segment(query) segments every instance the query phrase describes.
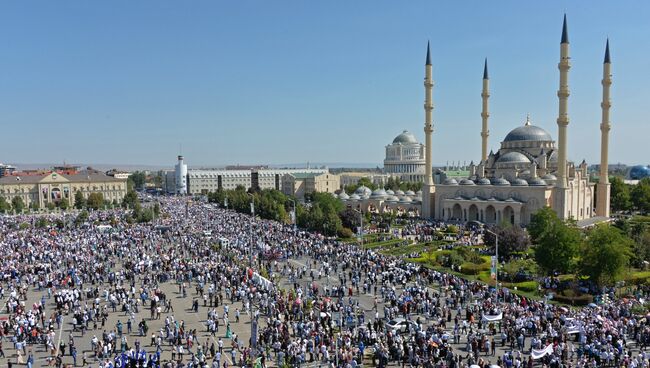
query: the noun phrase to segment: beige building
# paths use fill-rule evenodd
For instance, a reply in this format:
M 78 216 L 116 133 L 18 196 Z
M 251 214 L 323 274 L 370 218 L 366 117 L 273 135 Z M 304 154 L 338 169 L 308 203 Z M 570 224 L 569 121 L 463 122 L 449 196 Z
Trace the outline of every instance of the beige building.
M 568 73 L 570 68 L 569 45 L 567 26 L 565 16 L 560 46 L 559 87 L 557 94 L 559 101 L 559 112 L 557 120 L 559 138 L 557 144 L 546 130 L 531 123 L 527 117 L 525 124 L 510 131 L 502 142 L 498 151 L 487 154 L 489 132 L 488 127 L 488 116 L 489 81 L 486 61 L 484 68 L 482 98 L 481 160 L 478 165 L 470 164 L 470 175 L 463 180 L 449 179 L 431 188 L 430 195 L 425 195 L 422 212 L 427 217 L 446 220 L 477 221 L 488 223 L 499 223 L 503 221 L 524 225 L 529 223 L 533 214 L 544 206 L 549 206 L 563 219 L 574 219 L 585 224 L 607 218 L 609 214 L 609 184 L 606 180 L 597 186 L 589 181 L 586 161 L 576 165 L 567 159 L 568 144 L 567 133 L 569 123 L 568 110 Z M 607 178 L 609 124 L 609 87 L 611 83 L 609 47 L 607 43 L 603 71 L 603 91 L 601 133 L 601 169 Z M 425 110 L 427 117 L 425 124 L 425 133 L 429 145 L 432 130 L 430 114 L 432 82 L 425 84 L 426 97 Z M 427 51 L 426 81 L 430 79 L 430 58 Z M 594 208 L 596 192 L 598 192 L 598 209 Z M 427 162 L 431 151 L 427 150 Z
M 328 193 L 333 193 L 340 188 L 340 176 L 328 173 L 289 173 L 282 176 L 282 192 L 287 195 L 295 196 L 296 198 L 303 199 L 306 194 L 310 194 L 315 192 Z
M 341 188 L 351 185 L 357 185 L 360 179 L 364 178 L 368 178 L 371 183 L 378 186 L 383 187 L 388 181 L 391 176 L 387 174 L 380 174 L 368 172 L 346 172 L 339 174 Z
M 121 202 L 127 191 L 127 180 L 108 176 L 102 173 L 90 172 L 82 172 L 72 175 L 67 175 L 54 172 L 44 175 L 12 176 L 7 176 L 0 178 L 0 196 L 11 202 L 14 197 L 21 197 L 26 207 L 36 203 L 40 209 L 51 203 L 57 204 L 62 201 L 67 201 L 70 206 L 74 206 L 74 197 L 77 191 L 81 192 L 86 199 L 92 193 L 101 193 L 105 200 Z

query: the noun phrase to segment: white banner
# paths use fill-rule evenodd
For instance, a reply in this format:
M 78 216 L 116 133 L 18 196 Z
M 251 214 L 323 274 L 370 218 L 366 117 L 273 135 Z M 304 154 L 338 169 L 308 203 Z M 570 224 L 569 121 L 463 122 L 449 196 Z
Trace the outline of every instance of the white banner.
M 483 315 L 482 317 L 482 321 L 487 322 L 493 322 L 502 320 L 502 313 L 497 314 L 499 315 Z
M 553 346 L 554 345 L 550 344 L 549 345 L 544 348 L 545 349 L 537 350 L 533 349 L 531 353 L 531 355 L 532 359 L 536 360 L 541 358 L 547 355 L 549 355 L 553 353 Z

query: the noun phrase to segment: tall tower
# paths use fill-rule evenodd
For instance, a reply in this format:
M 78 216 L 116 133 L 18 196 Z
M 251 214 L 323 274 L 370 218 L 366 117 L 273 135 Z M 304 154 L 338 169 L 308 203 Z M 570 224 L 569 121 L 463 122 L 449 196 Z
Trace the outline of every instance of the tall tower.
M 486 162 L 487 160 L 488 139 L 489 135 L 488 124 L 489 113 L 488 110 L 489 88 L 489 82 L 487 62 L 487 58 L 485 59 L 484 68 L 482 86 L 482 91 L 481 95 L 482 99 L 482 110 L 481 114 L 482 120 L 482 128 L 481 135 L 482 139 L 481 162 Z
M 568 73 L 570 68 L 569 45 L 566 16 L 566 13 L 564 16 L 561 43 L 561 48 L 560 61 L 558 65 L 560 73 L 560 78 L 559 89 L 557 93 L 559 100 L 559 114 L 557 120 L 559 130 L 558 145 L 558 175 L 557 186 L 560 188 L 567 188 L 567 175 L 566 171 L 567 161 L 567 127 L 569 123 L 568 110 L 568 98 L 570 93 L 568 86 Z
M 611 126 L 609 117 L 611 104 L 610 97 L 610 87 L 612 83 L 611 74 L 611 64 L 609 48 L 609 42 L 607 39 L 603 68 L 603 78 L 601 83 L 603 87 L 601 107 L 602 111 L 602 118 L 600 127 L 601 133 L 601 149 L 600 172 L 600 179 L 597 185 L 597 198 L 596 215 L 599 216 L 609 217 L 610 213 L 610 185 L 608 177 L 608 153 L 609 133 Z
M 434 84 L 432 78 L 432 67 L 430 53 L 430 46 L 428 42 L 427 47 L 427 52 L 425 66 L 425 78 L 424 82 L 425 92 L 425 100 L 424 104 L 425 116 L 425 124 L 424 128 L 425 138 L 425 177 L 423 185 L 422 206 L 422 215 L 426 218 L 433 217 L 434 198 L 433 193 L 435 189 L 433 184 L 432 171 L 432 134 L 433 130 L 432 113 L 433 108 L 432 93 L 432 89 Z

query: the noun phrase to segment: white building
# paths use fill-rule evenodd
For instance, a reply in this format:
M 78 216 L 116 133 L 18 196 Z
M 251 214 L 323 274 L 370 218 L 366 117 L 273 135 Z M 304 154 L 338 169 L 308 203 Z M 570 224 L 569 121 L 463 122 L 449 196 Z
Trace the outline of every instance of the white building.
M 425 172 L 426 167 L 425 158 L 424 145 L 418 142 L 414 135 L 405 129 L 402 133 L 395 137 L 392 143 L 386 146 L 386 154 L 384 162 L 384 172 L 392 176 L 399 177 L 401 181 L 408 182 L 424 182 Z
M 180 195 L 184 195 L 188 193 L 187 182 L 187 178 L 188 170 L 187 166 L 184 162 L 184 157 L 180 155 L 178 157 L 178 162 L 175 166 L 175 193 Z

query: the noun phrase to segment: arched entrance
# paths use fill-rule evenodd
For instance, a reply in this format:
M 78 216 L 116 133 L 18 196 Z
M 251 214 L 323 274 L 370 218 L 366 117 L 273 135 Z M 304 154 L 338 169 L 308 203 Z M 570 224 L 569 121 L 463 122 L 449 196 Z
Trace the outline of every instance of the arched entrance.
M 455 219 L 459 220 L 462 219 L 462 209 L 460 205 L 459 204 L 455 204 L 452 209 L 452 218 Z
M 492 205 L 488 205 L 486 208 L 485 213 L 485 222 L 488 223 L 492 224 L 496 223 L 496 213 L 495 209 Z
M 473 205 L 470 205 L 469 210 L 468 221 L 478 221 L 479 219 L 478 213 L 478 209 L 476 205 L 475 204 L 471 204 Z
M 511 206 L 506 206 L 503 211 L 503 221 L 506 221 L 510 223 L 510 224 L 514 224 L 514 211 Z

